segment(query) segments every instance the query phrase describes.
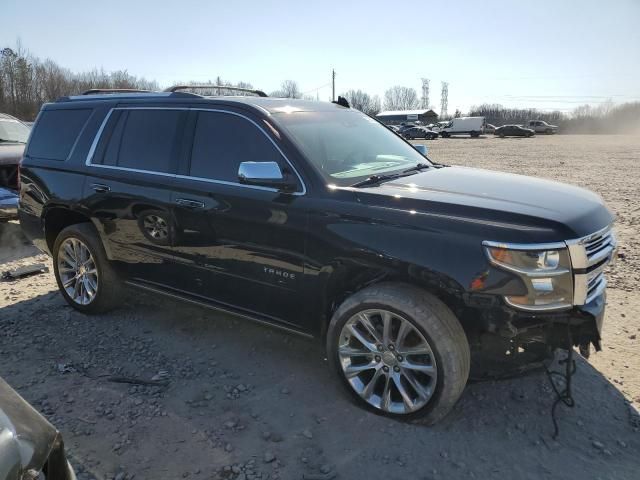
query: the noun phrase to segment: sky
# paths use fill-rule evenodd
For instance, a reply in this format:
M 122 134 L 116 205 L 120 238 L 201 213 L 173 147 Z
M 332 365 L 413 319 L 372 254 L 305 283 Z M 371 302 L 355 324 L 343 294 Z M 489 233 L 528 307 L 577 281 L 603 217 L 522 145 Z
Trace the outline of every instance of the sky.
M 640 101 L 640 0 L 538 0 L 520 1 L 468 0 L 444 1 L 344 1 L 305 2 L 252 0 L 234 1 L 183 0 L 174 2 L 138 0 L 101 2 L 62 0 L 0 0 L 0 47 L 14 46 L 18 40 L 35 56 L 52 59 L 73 71 L 126 69 L 130 74 L 156 80 L 163 88 L 177 82 L 214 80 L 218 75 L 231 82 L 246 81 L 267 92 L 276 90 L 284 79 L 296 80 L 302 92 L 327 100 L 331 97 L 331 70 L 336 70 L 336 94 L 357 88 L 382 97 L 386 89 L 395 85 L 413 87 L 421 94 L 421 77 L 430 79 L 430 103 L 439 113 L 441 82 L 449 82 L 448 111 L 467 111 L 470 106 L 485 103 L 498 103 L 506 106 L 568 111 L 585 103 L 597 105 L 610 98 L 613 102 Z

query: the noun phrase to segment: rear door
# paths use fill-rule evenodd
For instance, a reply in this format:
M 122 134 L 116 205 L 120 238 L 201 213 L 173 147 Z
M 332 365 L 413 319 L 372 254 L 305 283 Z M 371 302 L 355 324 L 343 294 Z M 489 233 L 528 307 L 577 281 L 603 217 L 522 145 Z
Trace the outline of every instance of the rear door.
M 174 254 L 183 272 L 180 276 L 191 279 L 183 283 L 183 289 L 221 304 L 263 316 L 268 321 L 297 326 L 303 321 L 305 308 L 300 295 L 303 273 L 307 214 L 299 203 L 304 191 L 303 184 L 273 139 L 258 124 L 260 120 L 242 112 L 227 110 L 199 110 L 192 113 L 188 138 L 192 139 L 192 145 L 178 175 L 172 200 L 177 228 Z M 296 193 L 284 194 L 274 189 L 240 184 L 238 180 L 238 167 L 243 161 L 277 162 L 283 171 L 296 175 L 300 182 Z
M 170 284 L 173 278 L 171 274 L 172 254 L 171 246 L 174 222 L 171 207 L 171 191 L 177 166 L 184 126 L 188 113 L 187 109 L 137 108 L 115 108 L 110 111 L 87 162 L 87 179 L 85 183 L 84 197 L 91 216 L 100 231 L 111 258 L 121 263 L 130 276 L 161 284 Z

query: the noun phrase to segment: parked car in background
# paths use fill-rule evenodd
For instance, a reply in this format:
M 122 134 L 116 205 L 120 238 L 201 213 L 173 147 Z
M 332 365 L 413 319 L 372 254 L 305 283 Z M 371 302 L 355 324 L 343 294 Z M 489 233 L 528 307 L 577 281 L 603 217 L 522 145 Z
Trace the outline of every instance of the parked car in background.
M 531 129 L 528 129 L 518 125 L 505 125 L 495 129 L 494 135 L 499 136 L 501 138 L 508 136 L 531 137 L 535 135 L 535 131 Z
M 22 231 L 39 248 L 53 255 L 54 275 L 63 299 L 76 310 L 90 315 L 124 305 L 122 290 L 133 288 L 199 304 L 323 341 L 331 369 L 358 402 L 376 412 L 431 424 L 441 419 L 451 410 L 467 385 L 472 353 L 494 352 L 507 364 L 520 352 L 545 352 L 575 344 L 600 348 L 600 332 L 604 315 L 607 264 L 617 255 L 612 214 L 598 195 L 577 187 L 519 175 L 436 164 L 420 151 L 365 114 L 341 104 L 249 96 L 212 97 L 183 92 L 179 86 L 164 92 L 69 96 L 43 106 L 22 162 L 19 214 Z
M 0 187 L 9 188 L 15 190 L 18 188 L 18 166 L 23 154 L 24 148 L 29 136 L 30 128 L 25 124 L 11 115 L 0 113 Z
M 493 124 L 486 124 L 485 127 L 484 132 L 487 134 L 492 134 L 495 132 L 496 128 Z
M 409 139 L 414 139 L 421 138 L 431 140 L 438 138 L 438 133 L 428 129 L 428 128 L 420 126 L 421 127 L 415 127 L 404 129 L 401 134 L 404 138 Z
M 12 190 L 2 187 L 0 187 L 0 223 L 5 222 L 12 220 L 16 220 L 17 218 L 18 196 L 16 191 Z
M 431 124 L 427 126 L 430 129 L 438 133 L 449 124 L 449 121 L 441 121 L 434 124 Z
M 400 129 L 400 127 L 396 125 L 387 125 L 385 126 L 394 132 L 397 133 L 399 133 Z
M 41 479 L 64 480 L 75 480 L 76 476 L 66 457 L 62 438 L 57 429 L 53 426 L 4 381 L 0 377 L 0 480 L 37 480 Z
M 539 120 L 530 120 L 522 127 L 530 129 L 537 133 L 554 134 L 558 132 L 559 128 L 558 126 L 549 124 L 547 122 Z
M 450 137 L 452 135 L 460 135 L 467 134 L 473 137 L 477 137 L 484 133 L 484 129 L 486 122 L 484 117 L 457 117 L 459 118 L 454 118 L 448 122 L 446 126 L 439 131 L 440 135 L 444 138 Z

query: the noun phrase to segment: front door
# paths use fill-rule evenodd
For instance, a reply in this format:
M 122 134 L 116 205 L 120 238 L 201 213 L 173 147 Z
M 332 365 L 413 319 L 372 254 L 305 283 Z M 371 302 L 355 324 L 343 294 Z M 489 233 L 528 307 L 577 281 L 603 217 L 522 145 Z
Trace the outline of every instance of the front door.
M 301 180 L 297 193 L 284 194 L 270 188 L 243 185 L 238 182 L 238 166 L 245 161 L 276 161 L 285 172 L 293 170 L 271 137 L 248 116 L 239 112 L 202 110 L 192 112 L 186 137 L 193 140 L 190 154 L 185 156 L 172 196 L 173 209 L 177 228 L 174 250 L 176 261 L 183 266 L 184 277 L 189 279 L 184 285 L 185 290 L 221 304 L 263 316 L 267 320 L 295 327 L 301 325 L 306 315 L 300 292 L 302 286 L 307 215 L 301 204 L 303 186 Z

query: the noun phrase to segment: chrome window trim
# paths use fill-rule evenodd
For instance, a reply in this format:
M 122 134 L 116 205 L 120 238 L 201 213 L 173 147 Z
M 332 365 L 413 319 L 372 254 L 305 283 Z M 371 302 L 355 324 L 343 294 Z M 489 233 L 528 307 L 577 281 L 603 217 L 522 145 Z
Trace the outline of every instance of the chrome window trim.
M 173 107 L 146 107 L 114 107 L 109 110 L 98 130 L 89 150 L 84 164 L 88 167 L 99 168 L 135 172 L 175 178 L 200 181 L 217 184 L 247 188 L 258 190 L 276 192 L 276 193 L 281 191 L 274 188 L 243 184 L 239 182 L 233 182 L 186 175 L 175 174 L 123 167 L 105 165 L 93 164 L 92 160 L 104 130 L 114 110 L 165 110 L 198 111 L 213 112 L 234 115 L 242 118 L 248 121 L 256 127 L 271 143 L 291 168 L 300 182 L 303 191 L 289 193 L 289 195 L 300 196 L 307 194 L 306 185 L 301 176 L 288 158 L 281 149 L 259 124 L 250 118 L 239 113 L 221 109 L 205 108 Z

